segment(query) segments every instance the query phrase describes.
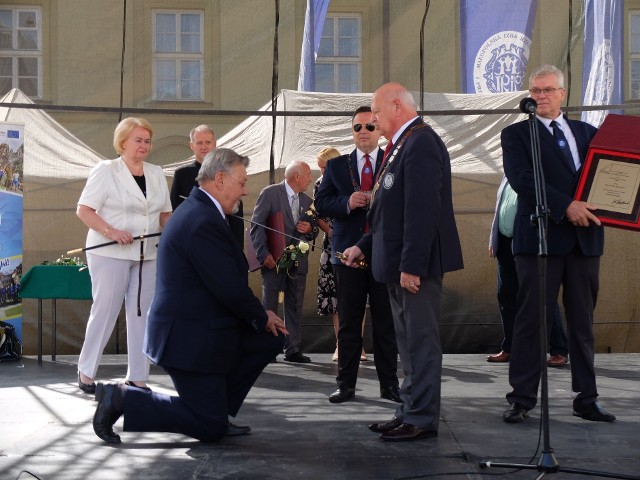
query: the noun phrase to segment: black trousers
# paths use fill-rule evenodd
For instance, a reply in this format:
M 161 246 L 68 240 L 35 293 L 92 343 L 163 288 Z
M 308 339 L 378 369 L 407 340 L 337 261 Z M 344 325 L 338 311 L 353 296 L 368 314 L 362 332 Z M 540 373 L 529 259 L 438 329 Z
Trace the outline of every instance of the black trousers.
M 397 370 L 397 347 L 392 315 L 386 285 L 375 281 L 370 268 L 360 269 L 334 264 L 337 292 L 339 320 L 338 343 L 338 371 L 337 382 L 340 387 L 355 388 L 362 346 L 362 322 L 366 309 L 367 295 L 369 299 L 373 339 L 373 347 L 374 361 L 380 385 L 384 387 L 398 385 Z

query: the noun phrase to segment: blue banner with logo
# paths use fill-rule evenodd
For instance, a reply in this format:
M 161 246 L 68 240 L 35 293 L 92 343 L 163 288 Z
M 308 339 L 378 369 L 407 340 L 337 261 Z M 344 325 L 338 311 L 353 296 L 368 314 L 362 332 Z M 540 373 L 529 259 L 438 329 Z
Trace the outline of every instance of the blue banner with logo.
M 24 135 L 24 126 L 0 122 L 0 320 L 8 322 L 15 327 L 18 338 L 22 343 L 22 303 L 20 297 L 20 280 L 22 273 L 23 196 Z
M 584 0 L 585 23 L 584 32 L 585 43 L 583 61 L 583 105 L 604 105 L 621 104 L 623 99 L 623 36 L 624 20 L 623 16 L 624 4 L 622 0 Z M 587 122 L 597 127 L 601 125 L 609 111 L 601 111 L 582 112 L 582 120 Z M 621 113 L 618 109 L 615 113 Z
M 330 0 L 307 0 L 307 5 L 301 53 L 298 87 L 298 91 L 315 91 L 315 60 L 321 39 L 326 15 Z
M 462 93 L 500 93 L 516 91 L 526 88 L 525 81 L 526 70 L 531 46 L 531 39 L 538 1 L 532 0 L 460 0 L 461 61 Z

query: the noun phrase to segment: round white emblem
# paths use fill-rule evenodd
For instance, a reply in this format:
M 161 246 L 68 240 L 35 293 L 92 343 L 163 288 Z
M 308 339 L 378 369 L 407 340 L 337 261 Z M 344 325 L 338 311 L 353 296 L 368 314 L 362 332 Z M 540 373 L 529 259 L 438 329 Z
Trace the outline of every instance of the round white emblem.
M 478 51 L 475 59 L 473 73 L 475 93 L 495 93 L 512 92 L 521 90 L 530 51 L 531 41 L 526 35 L 515 31 L 503 31 L 495 34 L 485 41 Z
M 390 189 L 392 186 L 394 182 L 394 175 L 391 173 L 387 173 L 384 178 L 383 181 L 383 187 L 386 189 Z
M 585 89 L 583 105 L 604 105 L 611 104 L 615 82 L 615 63 L 610 40 L 606 39 L 594 49 L 595 51 L 587 85 Z M 583 112 L 581 119 L 597 127 L 601 125 L 608 111 Z

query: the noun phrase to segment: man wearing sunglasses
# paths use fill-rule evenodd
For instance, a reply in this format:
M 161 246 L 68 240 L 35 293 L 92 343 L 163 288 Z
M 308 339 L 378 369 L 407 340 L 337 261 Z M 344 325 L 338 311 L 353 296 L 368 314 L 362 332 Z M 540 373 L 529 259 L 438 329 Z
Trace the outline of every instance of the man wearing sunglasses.
M 356 269 L 346 266 L 335 256 L 331 259 L 336 277 L 339 320 L 338 343 L 338 365 L 337 388 L 329 397 L 330 403 L 342 403 L 354 397 L 362 345 L 362 321 L 369 295 L 373 341 L 374 361 L 380 385 L 380 397 L 400 403 L 397 373 L 397 350 L 393 322 L 386 285 L 374 281 L 370 265 L 363 269 Z M 368 229 L 366 220 L 373 183 L 383 158 L 383 151 L 377 146 L 381 133 L 371 122 L 371 107 L 365 106 L 357 108 L 352 118 L 352 134 L 356 148 L 350 153 L 327 161 L 325 172 L 315 199 L 315 204 L 320 215 L 333 218 L 333 228 L 331 248 L 333 252 L 342 252 L 348 247 L 357 243 Z

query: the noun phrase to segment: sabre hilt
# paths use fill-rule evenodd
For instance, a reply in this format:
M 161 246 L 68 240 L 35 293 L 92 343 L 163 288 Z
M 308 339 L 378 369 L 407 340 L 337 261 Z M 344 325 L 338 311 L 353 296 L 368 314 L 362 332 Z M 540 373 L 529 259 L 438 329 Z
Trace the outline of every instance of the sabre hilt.
M 352 262 L 356 267 L 357 268 L 363 268 L 361 269 L 367 268 L 368 264 L 365 260 L 355 260 Z M 349 258 L 342 252 L 336 252 L 335 255 L 338 259 L 345 261 Z

